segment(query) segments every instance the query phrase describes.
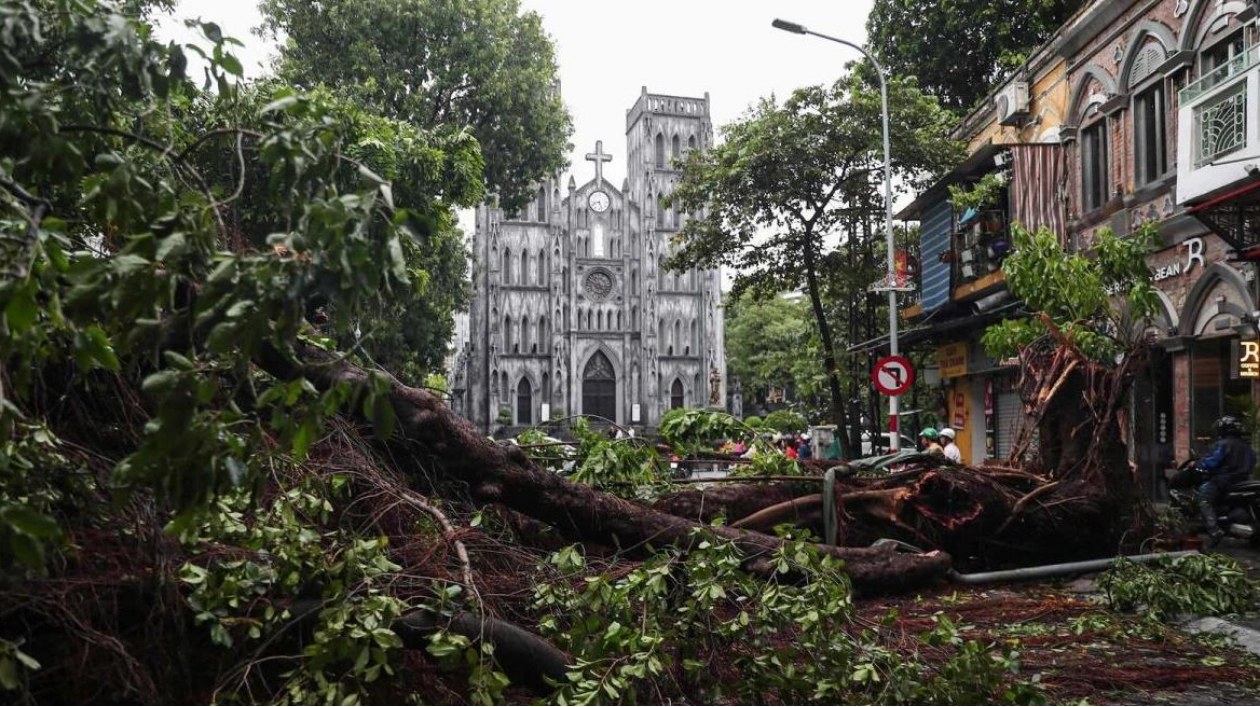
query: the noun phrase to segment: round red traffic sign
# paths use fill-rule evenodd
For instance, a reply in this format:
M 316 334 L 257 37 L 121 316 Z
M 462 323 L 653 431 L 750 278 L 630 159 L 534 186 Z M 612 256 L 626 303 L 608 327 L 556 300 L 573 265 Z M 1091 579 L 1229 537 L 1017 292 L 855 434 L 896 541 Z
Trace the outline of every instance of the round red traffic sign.
M 883 394 L 892 396 L 900 395 L 908 390 L 914 381 L 914 372 L 911 362 L 905 357 L 898 355 L 884 357 L 878 360 L 872 372 L 872 380 L 877 389 Z

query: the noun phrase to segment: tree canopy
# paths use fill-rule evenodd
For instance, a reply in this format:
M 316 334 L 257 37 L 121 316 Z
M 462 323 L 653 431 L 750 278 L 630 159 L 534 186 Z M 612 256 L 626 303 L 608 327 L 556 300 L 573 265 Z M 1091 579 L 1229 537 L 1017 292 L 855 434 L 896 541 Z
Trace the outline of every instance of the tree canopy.
M 909 0 L 875 0 L 867 25 L 869 47 L 889 72 L 896 76 L 916 76 L 924 92 L 939 99 L 944 107 L 961 114 L 975 107 L 990 91 L 996 82 L 1025 61 L 1033 50 L 1046 41 L 1084 4 L 1081 0 L 948 0 L 934 3 L 913 2 Z
M 689 220 L 674 242 L 668 266 L 678 268 L 725 266 L 734 270 L 733 297 L 750 288 L 763 295 L 800 289 L 808 296 L 820 337 L 824 370 L 828 372 L 834 421 L 845 428 L 845 415 L 833 338 L 822 298 L 821 267 L 838 240 L 853 236 L 837 234 L 856 213 L 868 215 L 882 179 L 883 155 L 880 126 L 882 110 L 880 92 L 855 75 L 842 78 L 832 86 L 800 88 L 781 104 L 771 97 L 722 130 L 725 141 L 708 152 L 691 152 L 683 164 L 683 178 L 670 199 L 700 217 Z M 934 174 L 950 166 L 961 156 L 961 146 L 946 137 L 952 117 L 919 91 L 913 80 L 895 79 L 888 85 L 893 178 L 910 189 L 923 184 Z
M 816 328 L 807 302 L 801 298 L 772 297 L 761 301 L 747 292 L 737 299 L 728 299 L 724 305 L 726 316 L 726 347 L 728 374 L 740 381 L 747 410 L 752 410 L 751 402 L 760 394 L 773 387 L 792 386 L 798 398 L 826 398 L 826 374 L 822 367 Z
M 514 210 L 529 201 L 531 186 L 563 168 L 572 124 L 560 96 L 553 45 L 535 12 L 522 12 L 518 0 L 333 0 L 317 3 L 300 0 L 262 0 L 266 29 L 285 36 L 278 67 L 280 77 L 298 86 L 325 84 L 394 118 L 428 129 L 468 129 L 483 147 L 486 189 L 497 192 L 504 207 Z

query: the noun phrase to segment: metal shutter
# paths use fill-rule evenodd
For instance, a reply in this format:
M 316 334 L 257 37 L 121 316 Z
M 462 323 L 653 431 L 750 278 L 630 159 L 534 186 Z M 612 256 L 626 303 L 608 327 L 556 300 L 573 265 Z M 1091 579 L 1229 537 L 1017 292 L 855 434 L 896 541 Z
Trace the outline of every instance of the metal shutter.
M 1017 391 L 1000 389 L 996 397 L 996 454 L 998 459 L 1006 459 L 1010 452 L 1020 432 L 1023 419 L 1022 402 Z

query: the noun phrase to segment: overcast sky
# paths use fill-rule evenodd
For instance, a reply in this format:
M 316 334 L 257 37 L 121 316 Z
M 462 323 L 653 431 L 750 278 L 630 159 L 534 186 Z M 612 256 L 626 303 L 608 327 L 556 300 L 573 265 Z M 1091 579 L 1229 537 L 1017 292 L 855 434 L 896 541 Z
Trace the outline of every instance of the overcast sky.
M 808 28 L 862 44 L 865 40 L 865 22 L 873 0 L 643 0 L 609 2 L 598 0 L 522 0 L 523 8 L 541 14 L 544 27 L 556 44 L 562 95 L 574 118 L 571 170 L 579 184 L 593 177 L 593 166 L 582 158 L 601 139 L 614 160 L 605 166 L 605 177 L 619 187 L 625 174 L 625 113 L 645 85 L 650 92 L 697 97 L 710 93 L 715 132 L 765 95 L 785 97 L 797 87 L 834 81 L 846 62 L 859 56 L 852 49 L 814 37 L 790 34 L 770 27 L 775 16 L 804 24 Z M 250 77 L 262 74 L 275 49 L 249 32 L 261 22 L 256 0 L 181 0 L 176 15 L 213 21 L 247 45 L 237 53 Z M 172 28 L 165 31 L 184 41 L 190 37 Z

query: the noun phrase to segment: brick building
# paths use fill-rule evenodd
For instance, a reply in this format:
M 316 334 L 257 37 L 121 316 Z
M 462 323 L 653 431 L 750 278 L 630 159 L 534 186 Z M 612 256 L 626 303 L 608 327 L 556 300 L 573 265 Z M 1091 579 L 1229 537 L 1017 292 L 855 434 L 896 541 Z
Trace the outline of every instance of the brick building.
M 1255 382 L 1240 375 L 1240 344 L 1258 339 L 1255 264 L 1238 260 L 1260 244 L 1260 35 L 1256 0 L 1095 0 L 1075 16 L 988 103 L 965 120 L 956 136 L 970 141 L 974 156 L 899 216 L 921 222 L 922 305 L 905 313 L 918 326 L 906 334 L 910 341 L 939 346 L 958 373 L 959 345 L 966 347 L 965 364 L 990 365 L 998 374 L 974 375 L 961 396 L 952 376 L 942 374 L 950 419 L 985 428 L 988 444 L 981 455 L 976 431 L 965 433 L 972 445 L 970 461 L 1001 454 L 1011 434 L 1009 377 L 999 362 L 985 361 L 977 341 L 982 327 L 952 325 L 961 307 L 965 317 L 981 315 L 978 304 L 989 298 L 998 305 L 987 320 L 1015 310 L 1003 293 L 1000 257 L 980 278 L 974 268 L 965 273 L 955 263 L 967 257 L 966 218 L 949 207 L 946 185 L 1004 169 L 1008 177 L 1003 206 L 1009 222 L 1052 226 L 1072 249 L 1089 249 L 1103 226 L 1123 234 L 1150 220 L 1158 225 L 1161 244 L 1148 258 L 1164 308 L 1147 333 L 1159 344 L 1151 368 L 1135 387 L 1130 418 L 1132 452 L 1145 485 L 1159 495 L 1163 469 L 1212 440 L 1211 423 L 1221 414 L 1238 411 L 1230 398 L 1255 396 Z M 1019 160 L 1029 152 L 1018 140 L 1033 140 L 1044 147 L 1021 183 Z M 953 260 L 948 271 L 931 271 L 933 260 Z M 1013 118 L 1008 98 L 1025 98 Z M 931 278 L 947 277 L 943 299 L 940 285 Z M 961 417 L 953 408 L 955 400 L 964 404 Z M 1010 86 L 1030 86 L 1027 94 Z

